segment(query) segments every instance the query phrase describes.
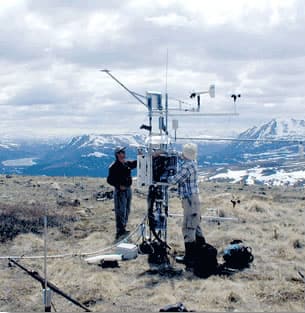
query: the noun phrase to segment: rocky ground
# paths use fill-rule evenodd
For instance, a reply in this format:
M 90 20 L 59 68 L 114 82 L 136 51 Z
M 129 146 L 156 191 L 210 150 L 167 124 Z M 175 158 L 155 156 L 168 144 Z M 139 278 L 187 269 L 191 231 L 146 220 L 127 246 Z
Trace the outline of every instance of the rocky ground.
M 92 311 L 158 311 L 163 306 L 181 301 L 189 309 L 199 311 L 284 311 L 295 312 L 304 311 L 304 291 L 305 285 L 298 272 L 305 273 L 305 194 L 303 188 L 283 187 L 247 186 L 235 184 L 201 182 L 202 214 L 207 215 L 216 210 L 219 215 L 225 217 L 236 216 L 239 220 L 219 223 L 202 221 L 206 239 L 218 249 L 218 259 L 221 264 L 223 251 L 232 239 L 241 239 L 252 248 L 255 259 L 250 268 L 228 277 L 220 276 L 212 276 L 207 279 L 201 279 L 188 272 L 176 277 L 163 276 L 149 272 L 147 256 L 138 256 L 136 260 L 120 262 L 120 267 L 105 269 L 97 265 L 89 265 L 78 255 L 96 251 L 113 244 L 114 236 L 114 217 L 112 200 L 97 201 L 96 196 L 110 190 L 103 179 L 83 178 L 6 176 L 2 175 L 0 179 L 0 256 L 43 255 L 43 216 L 47 213 L 49 222 L 48 237 L 48 255 L 69 254 L 65 258 L 48 259 L 49 280 L 61 289 L 81 302 L 87 304 Z M 43 311 L 41 285 L 16 267 L 8 267 L 8 260 L 0 258 L 0 311 Z M 129 228 L 134 229 L 142 219 L 147 209 L 145 195 L 135 190 Z M 183 252 L 183 244 L 181 232 L 181 219 L 177 217 L 168 219 L 169 243 L 174 251 Z M 53 303 L 57 311 L 78 311 L 82 310 L 57 295 L 53 295 Z M 19 259 L 20 263 L 43 274 L 43 259 Z M 170 213 L 182 213 L 179 199 L 172 197 L 170 201 Z M 180 264 L 173 264 L 176 269 L 184 269 Z M 138 236 L 134 236 L 131 241 L 136 242 Z M 232 201 L 236 203 L 234 209 Z

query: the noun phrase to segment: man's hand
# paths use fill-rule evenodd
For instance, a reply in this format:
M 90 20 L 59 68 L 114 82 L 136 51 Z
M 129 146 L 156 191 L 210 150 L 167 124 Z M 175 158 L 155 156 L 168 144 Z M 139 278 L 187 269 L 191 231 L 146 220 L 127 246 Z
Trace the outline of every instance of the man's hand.
M 121 191 L 125 191 L 126 190 L 126 186 L 122 185 L 120 185 L 120 189 Z
M 154 151 L 152 155 L 153 158 L 155 158 L 159 157 L 162 153 L 162 151 L 160 150 L 156 151 Z

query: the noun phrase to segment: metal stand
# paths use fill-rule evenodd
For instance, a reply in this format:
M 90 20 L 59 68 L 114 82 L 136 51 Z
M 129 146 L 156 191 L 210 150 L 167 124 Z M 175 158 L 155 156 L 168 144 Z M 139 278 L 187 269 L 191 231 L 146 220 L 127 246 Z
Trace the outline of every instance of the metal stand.
M 52 296 L 51 291 L 48 287 L 47 289 L 43 289 L 43 299 L 45 310 L 45 312 L 51 312 L 51 298 Z
M 43 300 L 45 311 L 46 312 L 51 312 L 51 298 L 52 296 L 51 291 L 48 287 L 47 272 L 47 248 L 48 250 L 47 243 L 47 239 L 48 241 L 47 234 L 47 215 L 48 211 L 46 207 L 45 211 L 44 222 L 44 281 L 43 296 Z

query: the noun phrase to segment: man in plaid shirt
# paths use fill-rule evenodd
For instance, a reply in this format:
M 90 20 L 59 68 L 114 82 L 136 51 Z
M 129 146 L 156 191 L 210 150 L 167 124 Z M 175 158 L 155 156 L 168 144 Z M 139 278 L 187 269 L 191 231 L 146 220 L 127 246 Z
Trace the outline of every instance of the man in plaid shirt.
M 177 258 L 177 261 L 183 262 L 188 270 L 193 268 L 197 245 L 201 245 L 205 243 L 205 240 L 200 226 L 201 216 L 199 193 L 197 169 L 196 161 L 197 155 L 197 145 L 190 143 L 184 145 L 182 154 L 183 162 L 179 171 L 177 174 L 169 179 L 169 183 L 174 184 L 178 184 L 178 192 L 181 199 L 184 212 L 184 217 L 182 231 L 184 237 L 185 251 L 185 256 L 181 259 Z

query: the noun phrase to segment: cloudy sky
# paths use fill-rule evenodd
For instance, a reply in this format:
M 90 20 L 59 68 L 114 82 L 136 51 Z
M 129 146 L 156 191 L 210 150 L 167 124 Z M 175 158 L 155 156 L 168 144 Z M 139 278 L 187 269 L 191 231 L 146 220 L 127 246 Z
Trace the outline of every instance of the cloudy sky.
M 207 90 L 210 84 L 216 84 L 216 96 L 213 100 L 206 95 L 202 96 L 202 113 L 220 113 L 233 112 L 234 108 L 231 93 L 240 93 L 241 97 L 236 103 L 239 116 L 211 117 L 213 116 L 179 117 L 179 134 L 197 134 L 229 136 L 247 128 L 267 121 L 273 118 L 305 118 L 305 2 L 301 0 L 216 0 L 210 1 L 180 0 L 128 0 L 124 1 L 84 0 L 11 0 L 0 2 L 0 106 L 1 110 L 0 139 L 9 136 L 67 136 L 86 133 L 111 133 L 138 132 L 141 124 L 147 122 L 146 109 L 99 69 L 107 68 L 131 89 L 143 94 L 148 90 L 165 91 L 166 56 L 168 50 L 168 93 L 171 98 L 180 99 L 191 104 L 185 108 L 191 108 L 195 103 L 188 97 L 192 90 Z M 172 99 L 169 107 L 177 107 L 178 103 Z

